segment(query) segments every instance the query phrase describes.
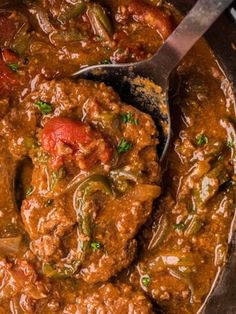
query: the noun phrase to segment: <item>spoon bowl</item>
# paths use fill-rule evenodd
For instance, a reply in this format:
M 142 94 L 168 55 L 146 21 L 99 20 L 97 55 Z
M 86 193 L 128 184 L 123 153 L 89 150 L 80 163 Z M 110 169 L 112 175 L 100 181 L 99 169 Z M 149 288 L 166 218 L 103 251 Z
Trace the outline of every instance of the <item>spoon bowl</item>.
M 150 64 L 147 60 L 145 62 L 117 65 L 119 64 L 111 65 L 99 65 L 83 69 L 83 70 L 78 73 L 80 78 L 103 82 L 107 85 L 112 87 L 120 96 L 122 100 L 151 115 L 155 121 L 159 134 L 160 145 L 158 147 L 158 152 L 159 156 L 163 156 L 168 146 L 168 142 L 170 138 L 170 129 L 171 121 L 169 113 L 169 109 L 166 90 L 168 90 L 167 86 L 161 87 L 160 83 L 159 76 L 154 77 L 154 75 L 149 68 Z M 167 80 L 163 80 L 164 84 L 168 82 Z M 79 77 L 75 73 L 76 78 Z

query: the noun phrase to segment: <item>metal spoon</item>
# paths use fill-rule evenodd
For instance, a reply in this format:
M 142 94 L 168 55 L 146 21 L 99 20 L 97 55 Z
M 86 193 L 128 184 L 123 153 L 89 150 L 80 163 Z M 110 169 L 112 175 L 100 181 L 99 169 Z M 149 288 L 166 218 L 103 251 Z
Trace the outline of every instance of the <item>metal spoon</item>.
M 144 111 L 151 114 L 155 121 L 159 132 L 160 143 L 158 152 L 161 160 L 162 160 L 167 150 L 170 139 L 171 129 L 171 124 L 168 100 L 169 76 L 186 54 L 208 29 L 213 23 L 229 5 L 234 0 L 198 0 L 191 10 L 155 54 L 150 59 L 136 63 L 120 64 L 98 65 L 87 67 L 73 74 L 73 77 L 78 78 L 90 79 L 103 82 L 113 87 L 120 95 L 123 100 L 134 105 Z

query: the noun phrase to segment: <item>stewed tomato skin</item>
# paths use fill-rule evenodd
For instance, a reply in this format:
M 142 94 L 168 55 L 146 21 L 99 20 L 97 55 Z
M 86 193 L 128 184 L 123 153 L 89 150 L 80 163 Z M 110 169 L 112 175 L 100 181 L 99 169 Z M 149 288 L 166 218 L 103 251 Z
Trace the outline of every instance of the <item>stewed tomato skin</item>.
M 93 129 L 86 123 L 68 118 L 64 117 L 54 117 L 46 123 L 42 132 L 42 148 L 52 156 L 54 161 L 54 166 L 57 167 L 63 163 L 67 159 L 76 159 L 78 155 L 84 155 L 85 159 L 86 167 L 91 167 L 98 162 L 106 164 L 112 159 L 112 149 L 109 143 L 106 141 L 101 133 Z

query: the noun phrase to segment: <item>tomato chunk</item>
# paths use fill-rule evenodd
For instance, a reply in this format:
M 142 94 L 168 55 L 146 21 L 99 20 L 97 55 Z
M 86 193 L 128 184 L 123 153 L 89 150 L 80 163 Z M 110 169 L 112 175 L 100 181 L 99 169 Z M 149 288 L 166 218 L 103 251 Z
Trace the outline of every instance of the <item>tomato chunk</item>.
M 2 57 L 4 62 L 7 63 L 11 64 L 12 63 L 17 63 L 19 60 L 19 58 L 12 50 L 5 48 L 2 51 Z
M 86 123 L 63 117 L 55 117 L 47 122 L 42 132 L 42 136 L 41 140 L 43 149 L 52 155 L 53 167 L 58 168 L 63 164 L 65 160 L 69 160 L 73 159 L 77 161 L 80 168 L 83 169 L 88 169 L 95 165 L 98 162 L 105 164 L 111 160 L 112 154 L 112 149 L 110 145 L 99 132 L 94 130 Z

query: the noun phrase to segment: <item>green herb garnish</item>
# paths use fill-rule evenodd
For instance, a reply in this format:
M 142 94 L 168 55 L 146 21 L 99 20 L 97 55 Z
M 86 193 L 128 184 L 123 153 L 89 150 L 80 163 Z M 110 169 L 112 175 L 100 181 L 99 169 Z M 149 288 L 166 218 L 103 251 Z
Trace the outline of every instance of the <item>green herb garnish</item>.
M 112 63 L 109 59 L 105 59 L 100 63 L 105 64 L 111 64 Z
M 26 190 L 26 194 L 25 192 L 26 196 L 32 195 L 31 194 L 33 191 L 33 186 L 29 186 Z
M 233 140 L 229 140 L 228 142 L 227 140 L 227 147 L 229 148 L 233 148 L 234 146 L 234 141 Z
M 90 246 L 94 251 L 101 249 L 102 246 L 100 242 L 92 242 L 91 241 Z
M 173 228 L 179 230 L 184 230 L 185 228 L 185 224 L 181 222 L 182 223 L 173 224 Z
M 151 281 L 149 276 L 145 275 L 146 276 L 143 276 L 141 280 L 143 285 L 146 287 L 148 287 L 150 283 L 150 281 Z
M 48 207 L 52 205 L 53 203 L 53 199 L 49 199 L 45 202 L 45 206 Z
M 138 125 L 138 123 L 139 123 L 137 119 L 136 120 L 131 112 L 127 112 L 129 113 L 121 113 L 120 115 L 122 122 L 126 124 L 129 123 L 130 123 L 134 125 Z
M 8 65 L 12 71 L 17 72 L 17 71 L 19 67 L 20 66 L 16 63 L 11 63 L 13 64 L 8 64 Z
M 36 105 L 40 110 L 43 113 L 41 114 L 46 114 L 44 115 L 51 113 L 53 110 L 52 105 L 46 102 L 42 101 L 38 101 L 35 103 L 35 107 Z
M 133 146 L 132 143 L 129 142 L 123 138 L 120 142 L 117 149 L 118 153 L 124 153 L 130 150 L 132 147 Z
M 207 144 L 209 142 L 208 137 L 204 134 L 200 134 L 196 136 L 196 141 L 197 145 L 201 145 L 200 146 Z

